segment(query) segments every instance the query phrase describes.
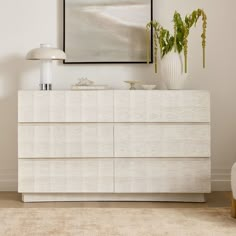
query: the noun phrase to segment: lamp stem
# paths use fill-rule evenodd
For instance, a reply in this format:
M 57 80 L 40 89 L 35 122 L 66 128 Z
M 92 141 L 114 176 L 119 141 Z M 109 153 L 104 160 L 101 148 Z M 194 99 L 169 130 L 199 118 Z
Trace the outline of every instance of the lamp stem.
M 52 78 L 52 60 L 47 60 L 43 59 L 45 60 L 41 60 L 41 64 L 40 81 L 40 89 L 43 90 L 51 90 Z

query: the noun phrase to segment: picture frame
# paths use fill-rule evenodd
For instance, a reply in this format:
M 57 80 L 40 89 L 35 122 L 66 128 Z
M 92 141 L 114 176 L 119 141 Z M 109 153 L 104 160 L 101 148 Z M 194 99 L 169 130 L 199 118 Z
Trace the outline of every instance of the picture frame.
M 63 48 L 68 58 L 62 62 L 65 64 L 88 64 L 137 63 L 147 63 L 147 39 L 146 24 L 153 20 L 153 0 L 63 0 Z M 150 35 L 150 63 L 153 63 L 153 33 L 151 30 Z

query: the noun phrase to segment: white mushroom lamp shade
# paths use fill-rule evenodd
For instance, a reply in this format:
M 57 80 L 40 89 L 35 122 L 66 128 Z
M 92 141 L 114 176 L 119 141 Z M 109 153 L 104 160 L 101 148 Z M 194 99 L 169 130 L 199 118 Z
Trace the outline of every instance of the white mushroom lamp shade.
M 52 61 L 55 60 L 65 60 L 66 58 L 66 54 L 61 50 L 56 48 L 52 48 L 50 44 L 42 44 L 41 43 L 40 48 L 37 48 L 30 50 L 26 56 L 27 61 L 28 60 L 39 60 L 41 61 L 40 80 L 40 86 L 41 90 L 51 90 L 52 86 Z

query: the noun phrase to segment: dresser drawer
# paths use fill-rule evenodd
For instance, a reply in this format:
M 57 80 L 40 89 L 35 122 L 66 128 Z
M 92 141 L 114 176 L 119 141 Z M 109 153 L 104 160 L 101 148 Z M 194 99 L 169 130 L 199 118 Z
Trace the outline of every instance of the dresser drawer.
M 19 192 L 32 193 L 72 193 L 83 192 L 90 193 L 88 192 L 104 193 L 113 192 L 113 160 L 106 159 L 72 160 L 64 160 L 66 159 L 58 160 L 43 160 L 39 159 L 35 160 L 27 159 L 29 160 L 21 159 L 18 163 L 19 167 L 18 176 L 19 181 L 18 190 Z
M 45 91 L 20 91 L 18 98 L 18 122 L 113 122 L 113 91 Z
M 188 159 L 182 158 L 174 159 L 169 158 L 157 159 L 151 158 L 143 159 L 129 158 L 119 159 L 119 158 L 115 160 L 115 192 L 118 193 L 179 193 L 206 193 L 210 192 L 210 158 L 202 159 Z
M 18 130 L 18 154 L 19 158 L 56 158 L 71 157 L 75 158 L 92 157 L 113 157 L 113 125 L 107 124 L 59 124 L 37 125 L 30 125 L 19 125 Z
M 210 122 L 210 97 L 208 92 L 204 91 L 114 91 L 114 116 L 115 122 Z
M 137 124 L 115 124 L 114 135 L 114 139 L 115 157 L 210 157 L 210 126 L 207 124 Z

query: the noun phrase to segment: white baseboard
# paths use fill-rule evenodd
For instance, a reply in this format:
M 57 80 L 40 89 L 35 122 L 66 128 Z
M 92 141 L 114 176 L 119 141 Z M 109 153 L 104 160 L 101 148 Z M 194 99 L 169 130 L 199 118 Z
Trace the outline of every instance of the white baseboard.
M 226 181 L 216 180 L 212 180 L 212 191 L 231 191 L 231 184 L 230 180 Z
M 17 170 L 15 169 L 8 169 L 4 170 L 0 170 L 0 191 L 17 191 L 18 186 L 17 175 Z
M 231 191 L 231 180 L 230 182 L 231 174 L 231 170 L 229 169 L 213 169 L 212 172 L 212 191 Z M 10 170 L 0 170 L 0 191 L 17 191 L 17 185 L 18 187 L 17 178 L 17 170 L 12 169 Z
M 212 191 L 231 191 L 231 169 L 213 169 L 212 172 Z

